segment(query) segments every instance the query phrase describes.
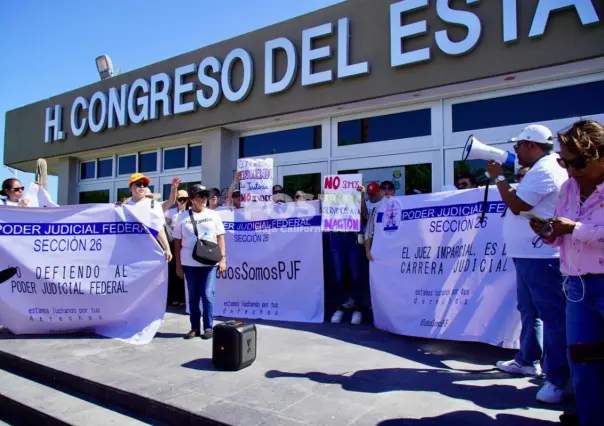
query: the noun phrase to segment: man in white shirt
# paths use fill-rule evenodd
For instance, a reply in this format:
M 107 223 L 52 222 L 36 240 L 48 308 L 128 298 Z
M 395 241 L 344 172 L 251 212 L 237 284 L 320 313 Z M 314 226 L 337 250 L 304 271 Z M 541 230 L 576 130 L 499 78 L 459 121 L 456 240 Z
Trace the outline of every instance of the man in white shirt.
M 497 362 L 497 367 L 502 371 L 536 377 L 545 372 L 546 382 L 536 395 L 539 402 L 558 403 L 562 401 L 570 376 L 566 350 L 565 299 L 559 261 L 559 249 L 550 247 L 535 239 L 527 218 L 519 214 L 523 212 L 532 212 L 546 219 L 553 217 L 561 185 L 568 179 L 567 172 L 557 164 L 557 154 L 553 153 L 553 136 L 549 128 L 539 125 L 530 125 L 524 129 L 518 137 L 512 139 L 520 166 L 531 167 L 515 191 L 509 184 L 504 176 L 502 165 L 490 161 L 487 170 L 490 177 L 495 180 L 502 198 L 508 208 L 503 225 L 505 243 L 508 256 L 513 258 L 517 274 L 517 307 L 520 313 L 522 325 L 520 340 L 520 350 L 514 360 Z M 539 364 L 545 351 L 543 370 Z

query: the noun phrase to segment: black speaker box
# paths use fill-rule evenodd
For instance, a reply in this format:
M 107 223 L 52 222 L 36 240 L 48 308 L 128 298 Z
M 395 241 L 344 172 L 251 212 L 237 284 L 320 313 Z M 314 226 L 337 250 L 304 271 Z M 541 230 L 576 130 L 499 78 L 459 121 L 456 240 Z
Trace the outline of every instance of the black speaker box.
M 213 347 L 212 360 L 214 367 L 220 370 L 237 371 L 249 366 L 255 361 L 257 348 L 257 332 L 255 324 L 247 324 L 241 321 L 229 321 L 224 323 L 218 324 L 213 328 Z

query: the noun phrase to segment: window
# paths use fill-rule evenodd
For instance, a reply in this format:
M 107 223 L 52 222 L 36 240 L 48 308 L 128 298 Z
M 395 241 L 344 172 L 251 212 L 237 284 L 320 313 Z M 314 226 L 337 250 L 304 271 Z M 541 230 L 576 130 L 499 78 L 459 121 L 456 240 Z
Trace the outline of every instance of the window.
M 136 154 L 132 155 L 122 156 L 118 158 L 118 175 L 130 175 L 136 173 Z
M 103 190 L 83 191 L 79 193 L 79 204 L 104 203 L 109 203 L 110 196 L 110 192 L 107 188 L 107 190 Z
M 468 160 L 464 161 L 454 161 L 454 182 L 455 186 L 460 175 L 465 174 L 470 174 L 474 176 L 478 186 L 485 186 L 489 179 L 485 176 L 487 165 L 487 160 Z M 514 183 L 515 179 L 514 166 L 507 165 L 503 165 L 504 175 L 510 183 Z
M 157 171 L 157 152 L 151 152 L 147 153 L 143 153 L 139 154 L 139 166 L 138 171 L 141 173 L 146 173 L 153 172 Z
M 169 199 L 171 187 L 171 184 L 165 184 L 163 185 L 162 194 L 163 200 L 165 201 Z M 184 190 L 182 189 L 189 191 L 192 185 L 198 184 L 202 183 L 198 181 L 199 182 L 191 182 L 181 183 L 178 188 L 178 190 Z
M 202 163 L 202 145 L 197 145 L 195 146 L 189 146 L 188 151 L 188 166 L 189 168 L 196 167 L 201 167 Z
M 107 159 L 100 159 L 98 162 L 98 178 L 108 178 L 113 176 L 113 161 L 112 157 Z
M 585 116 L 604 113 L 604 103 L 601 98 L 604 91 L 604 80 L 590 83 L 495 98 L 452 105 L 453 132 L 459 132 L 471 130 L 506 126 L 510 125 Z
M 367 186 L 371 182 L 381 183 L 383 181 L 391 181 L 395 188 L 395 195 L 412 195 L 418 193 L 432 193 L 432 166 L 429 162 L 424 164 L 416 164 L 410 165 L 368 169 L 339 171 L 338 174 L 355 174 L 360 173 L 363 177 L 363 185 Z
M 88 161 L 86 162 L 81 162 L 80 167 L 80 180 L 93 179 L 96 177 L 96 161 Z
M 186 150 L 183 146 L 182 148 L 168 149 L 164 149 L 164 163 L 163 168 L 164 170 L 175 169 L 180 169 L 185 168 L 185 162 Z
M 266 155 L 278 154 L 318 149 L 322 148 L 322 127 L 320 126 L 309 127 L 268 133 L 243 137 L 239 138 L 239 157 L 242 158 Z
M 426 136 L 431 135 L 431 113 L 430 109 L 421 109 L 423 110 L 412 111 L 366 118 L 347 121 L 338 122 L 338 146 L 344 146 L 417 137 Z
M 307 195 L 312 195 L 314 200 L 322 191 L 322 184 L 321 173 L 313 173 L 311 174 L 294 175 L 284 176 L 283 179 L 283 190 L 293 201 L 296 190 L 303 190 Z

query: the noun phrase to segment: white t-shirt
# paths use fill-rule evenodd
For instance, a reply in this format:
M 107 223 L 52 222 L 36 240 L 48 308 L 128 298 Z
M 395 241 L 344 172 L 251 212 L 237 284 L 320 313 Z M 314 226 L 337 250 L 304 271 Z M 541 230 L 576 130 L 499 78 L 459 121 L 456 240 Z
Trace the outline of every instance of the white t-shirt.
M 180 212 L 177 207 L 173 207 L 164 212 L 165 218 L 171 220 L 170 225 L 172 227 L 174 226 L 174 222 L 176 218 Z
M 158 232 L 162 229 L 165 224 L 165 218 L 162 206 L 158 201 L 152 202 L 152 200 L 148 198 L 144 198 L 137 203 L 133 199 L 125 204 L 132 207 L 132 210 L 138 219 L 146 226 Z
M 11 206 L 19 206 L 19 202 L 14 202 L 7 199 L 1 199 L 0 201 L 0 205 Z
M 180 239 L 182 243 L 180 255 L 181 264 L 184 266 L 193 266 L 198 267 L 211 266 L 199 263 L 192 258 L 193 250 L 197 241 L 191 221 L 189 210 L 185 210 L 178 215 L 174 220 L 173 226 L 174 226 L 172 235 L 176 239 Z M 205 208 L 202 212 L 192 214 L 196 223 L 198 234 L 200 239 L 217 243 L 217 236 L 225 234 L 225 229 L 221 217 L 216 211 Z
M 546 219 L 553 218 L 561 186 L 568 178 L 567 171 L 557 164 L 558 154 L 552 153 L 540 159 L 526 174 L 516 190 L 516 196 L 533 207 L 531 211 Z M 530 227 L 529 219 L 519 215 L 515 215 L 507 209 L 503 223 L 503 229 L 507 255 L 514 258 L 559 258 L 559 249 L 544 244 L 539 248 L 535 248 L 532 243 L 536 235 Z

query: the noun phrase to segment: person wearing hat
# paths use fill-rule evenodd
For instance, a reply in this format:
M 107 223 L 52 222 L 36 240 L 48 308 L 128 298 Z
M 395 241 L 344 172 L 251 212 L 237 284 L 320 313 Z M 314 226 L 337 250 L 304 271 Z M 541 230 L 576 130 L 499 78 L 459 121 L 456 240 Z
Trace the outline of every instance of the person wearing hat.
M 509 211 L 504 217 L 503 229 L 507 255 L 513 259 L 517 278 L 517 307 L 520 313 L 521 321 L 520 350 L 513 360 L 497 362 L 497 368 L 508 373 L 536 377 L 545 373 L 546 382 L 537 394 L 537 400 L 546 403 L 560 403 L 566 395 L 565 389 L 569 383 L 570 371 L 567 359 L 565 315 L 565 297 L 563 291 L 563 278 L 560 271 L 559 248 L 550 246 L 534 238 L 529 219 L 519 214 L 523 212 L 530 212 L 546 219 L 553 217 L 561 187 L 568 179 L 568 173 L 558 165 L 558 155 L 553 152 L 553 134 L 547 127 L 540 125 L 529 125 L 516 137 L 511 139 L 520 165 L 530 168 L 516 189 L 512 189 L 506 178 L 501 164 L 491 161 L 487 167 L 488 176 L 495 181 L 500 194 Z
M 175 219 L 173 232 L 177 275 L 182 278 L 186 277 L 186 281 L 189 297 L 189 310 L 191 329 L 183 338 L 187 339 L 198 337 L 210 340 L 213 336 L 213 317 L 217 272 L 222 273 L 226 270 L 225 229 L 219 213 L 209 208 L 208 203 L 211 192 L 201 185 L 195 184 L 189 189 L 189 197 L 191 208 L 179 214 Z M 215 265 L 204 265 L 193 258 L 193 251 L 199 239 L 217 244 L 220 250 L 221 260 Z M 203 335 L 201 329 L 201 318 L 203 314 Z M 203 312 L 199 309 L 201 300 Z
M 148 189 L 151 179 L 140 173 L 134 173 L 129 180 L 129 188 L 131 192 L 131 199 L 123 204 L 131 206 L 140 218 L 146 219 L 144 224 L 157 232 L 157 239 L 165 253 L 166 259 L 169 263 L 172 258 L 172 254 L 168 240 L 164 229 L 165 221 L 163 209 L 160 203 L 154 200 L 152 195 Z
M 237 209 L 241 208 L 241 197 L 240 190 L 235 189 L 238 184 L 239 186 L 240 176 L 240 172 L 236 172 L 233 180 L 227 192 L 225 203 L 225 207 L 230 208 Z

